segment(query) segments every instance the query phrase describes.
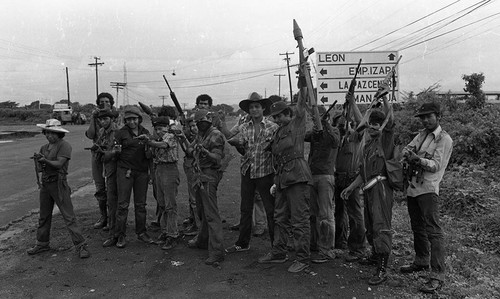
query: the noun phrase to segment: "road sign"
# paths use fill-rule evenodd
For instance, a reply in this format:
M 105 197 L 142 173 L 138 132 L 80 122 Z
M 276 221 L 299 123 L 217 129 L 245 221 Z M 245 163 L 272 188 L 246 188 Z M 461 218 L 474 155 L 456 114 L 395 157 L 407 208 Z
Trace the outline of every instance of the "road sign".
M 332 103 L 337 100 L 340 104 L 343 102 L 351 81 L 355 74 L 357 65 L 360 59 L 362 59 L 356 82 L 355 97 L 357 103 L 372 103 L 373 97 L 379 86 L 396 63 L 399 56 L 397 51 L 377 51 L 375 52 L 317 52 L 317 98 L 324 103 Z M 390 101 L 398 101 L 399 97 L 398 86 L 399 88 L 399 75 L 398 66 L 396 66 L 396 87 L 395 100 L 390 92 L 388 96 Z

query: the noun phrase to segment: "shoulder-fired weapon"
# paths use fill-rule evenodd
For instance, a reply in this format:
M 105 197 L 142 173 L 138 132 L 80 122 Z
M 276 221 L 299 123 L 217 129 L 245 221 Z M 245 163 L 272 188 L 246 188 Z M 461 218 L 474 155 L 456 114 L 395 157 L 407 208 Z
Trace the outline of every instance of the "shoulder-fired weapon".
M 319 115 L 319 112 L 317 106 L 317 101 L 316 97 L 314 93 L 310 72 L 307 66 L 306 58 L 304 55 L 304 51 L 305 51 L 302 40 L 303 38 L 302 32 L 295 19 L 293 21 L 293 31 L 294 37 L 298 44 L 299 52 L 299 67 L 301 70 L 301 72 L 305 77 L 307 92 L 310 102 L 312 106 L 313 116 L 313 120 L 314 124 L 319 131 L 323 129 Z

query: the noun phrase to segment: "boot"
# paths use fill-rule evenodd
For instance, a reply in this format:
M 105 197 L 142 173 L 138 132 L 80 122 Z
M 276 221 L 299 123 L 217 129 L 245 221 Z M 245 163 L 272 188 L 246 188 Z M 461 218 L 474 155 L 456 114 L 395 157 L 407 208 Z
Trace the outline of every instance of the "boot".
M 101 213 L 101 217 L 99 219 L 94 225 L 94 229 L 101 229 L 107 227 L 107 205 L 106 201 L 99 201 L 99 208 Z
M 374 275 L 369 279 L 368 283 L 371 285 L 378 285 L 387 280 L 387 270 L 386 272 L 389 255 L 390 254 L 380 254 L 378 259 L 377 268 L 377 269 Z

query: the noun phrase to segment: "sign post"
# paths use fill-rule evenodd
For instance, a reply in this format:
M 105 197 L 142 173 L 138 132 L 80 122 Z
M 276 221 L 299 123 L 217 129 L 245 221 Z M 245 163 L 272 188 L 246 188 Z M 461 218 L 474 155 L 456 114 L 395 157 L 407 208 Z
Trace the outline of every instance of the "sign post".
M 336 101 L 342 102 L 349 88 L 350 81 L 354 77 L 359 60 L 362 59 L 362 63 L 357 76 L 355 98 L 357 104 L 370 104 L 380 84 L 395 65 L 399 56 L 397 51 L 377 51 L 375 52 L 317 52 L 317 98 L 323 103 L 332 103 Z M 399 73 L 397 64 L 396 69 L 396 81 L 395 98 L 392 98 L 392 94 L 388 95 L 390 102 L 399 102 Z

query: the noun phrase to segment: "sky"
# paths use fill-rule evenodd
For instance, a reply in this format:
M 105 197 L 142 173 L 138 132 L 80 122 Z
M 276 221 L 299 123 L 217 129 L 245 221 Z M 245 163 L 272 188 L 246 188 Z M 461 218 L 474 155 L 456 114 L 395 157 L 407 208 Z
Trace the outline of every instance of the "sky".
M 399 85 L 402 92 L 418 92 L 439 83 L 441 91 L 461 91 L 464 86 L 462 75 L 482 72 L 485 76 L 484 91 L 500 91 L 499 58 L 497 48 L 500 43 L 500 5 L 498 1 L 478 0 L 415 1 L 405 0 L 312 0 L 308 1 L 274 0 L 239 1 L 235 0 L 149 1 L 39 0 L 1 0 L 0 7 L 2 12 L 0 36 L 0 101 L 14 101 L 23 105 L 39 100 L 43 103 L 51 104 L 67 97 L 65 68 L 68 68 L 71 101 L 83 104 L 95 102 L 96 94 L 95 68 L 88 65 L 98 56 L 103 64 L 98 69 L 99 92 L 108 92 L 116 97 L 116 90 L 110 87 L 110 82 L 127 82 L 127 98 L 123 89 L 118 92 L 118 105 L 141 102 L 156 106 L 163 104 L 160 96 L 169 96 L 169 91 L 161 75 L 165 75 L 180 102 L 188 108 L 193 106 L 197 95 L 205 93 L 211 95 L 215 104 L 222 103 L 234 106 L 255 90 L 264 96 L 275 94 L 289 95 L 289 87 L 285 57 L 279 53 L 294 52 L 290 56 L 290 65 L 298 63 L 297 43 L 293 35 L 293 19 L 302 29 L 304 46 L 320 52 L 337 51 L 398 51 L 403 57 L 399 66 Z M 292 67 L 292 90 L 297 93 L 295 74 L 296 67 Z M 312 73 L 315 78 L 316 54 L 310 56 L 313 66 Z M 164 104 L 173 104 L 167 97 Z

